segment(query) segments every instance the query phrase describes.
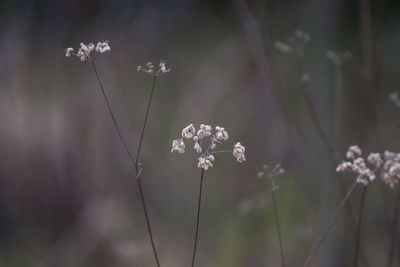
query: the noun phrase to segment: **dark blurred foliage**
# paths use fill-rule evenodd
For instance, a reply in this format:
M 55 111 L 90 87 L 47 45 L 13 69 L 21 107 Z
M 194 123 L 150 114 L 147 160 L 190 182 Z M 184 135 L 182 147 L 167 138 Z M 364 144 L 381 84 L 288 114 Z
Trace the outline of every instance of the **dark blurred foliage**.
M 274 41 L 283 41 L 297 29 L 311 34 L 311 42 L 305 47 L 304 63 L 310 78 L 310 90 L 317 115 L 324 131 L 342 159 L 349 145 L 357 144 L 367 153 L 399 150 L 399 110 L 389 99 L 389 94 L 399 89 L 400 5 L 398 1 L 370 1 L 372 48 L 368 51 L 363 30 L 361 1 L 305 0 L 301 1 L 125 1 L 34 1 L 2 0 L 0 7 L 0 266 L 155 266 L 147 234 L 133 169 L 119 141 L 90 65 L 75 58 L 66 59 L 64 51 L 67 47 L 77 48 L 80 42 L 110 41 L 111 51 L 95 60 L 118 121 L 132 151 L 136 151 L 152 78 L 136 70 L 136 66 L 165 59 L 172 71 L 158 79 L 143 146 L 142 162 L 144 167 L 142 180 L 162 266 L 184 266 L 190 264 L 200 171 L 196 166 L 196 156 L 189 147 L 184 155 L 170 154 L 171 140 L 180 136 L 181 129 L 190 123 L 206 123 L 224 126 L 230 133 L 230 144 L 239 141 L 246 146 L 248 162 L 238 165 L 230 154 L 217 155 L 215 166 L 206 172 L 197 266 L 279 266 L 279 248 L 268 181 L 261 181 L 256 177 L 263 164 L 281 162 L 287 172 L 275 181 L 280 186 L 277 194 L 287 266 L 301 266 L 342 197 L 336 183 L 335 166 L 328 149 L 315 127 L 302 93 L 301 73 L 294 54 L 284 54 L 274 49 Z M 371 266 L 381 266 L 386 260 L 390 236 L 390 217 L 393 212 L 395 190 L 389 191 L 379 180 L 368 188 L 362 236 L 363 254 Z M 348 215 L 343 211 L 315 259 L 315 266 L 352 266 L 354 255 L 353 231 L 349 228 Z M 353 57 L 343 65 L 343 101 L 339 106 L 335 99 L 337 84 L 334 65 L 324 56 L 327 50 L 350 51 Z M 361 190 L 357 190 L 352 197 L 353 211 L 357 214 Z M 372 83 L 366 83 L 366 65 L 372 68 Z M 336 110 L 341 110 L 340 126 L 335 130 Z M 283 118 L 287 118 L 289 137 L 285 134 Z M 343 176 L 348 187 L 354 175 Z M 242 12 L 251 16 L 246 25 Z M 396 257 L 396 265 L 400 262 L 400 253 Z

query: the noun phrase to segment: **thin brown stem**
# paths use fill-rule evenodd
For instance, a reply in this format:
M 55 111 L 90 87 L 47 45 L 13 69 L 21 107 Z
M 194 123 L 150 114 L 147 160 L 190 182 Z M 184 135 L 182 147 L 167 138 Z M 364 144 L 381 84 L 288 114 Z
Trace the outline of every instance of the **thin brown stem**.
M 152 234 L 152 230 L 147 209 L 143 191 L 140 178 L 141 167 L 139 162 L 139 158 L 140 154 L 146 126 L 147 122 L 153 95 L 155 87 L 156 80 L 156 76 L 154 76 L 149 99 L 142 129 L 136 157 L 136 162 L 135 166 L 137 177 L 137 183 L 140 194 L 141 200 L 142 205 L 145 217 L 148 233 L 152 247 L 153 252 L 156 263 L 158 267 L 160 267 L 157 251 L 155 246 L 154 239 Z
M 322 242 L 325 238 L 330 229 L 346 203 L 357 185 L 357 181 L 355 181 L 346 194 L 344 198 L 333 215 L 324 231 L 309 255 L 303 266 L 306 267 L 310 264 Z
M 116 120 L 116 118 L 112 110 L 111 106 L 100 78 L 96 68 L 94 60 L 91 63 L 93 69 L 98 82 L 101 89 L 102 94 L 105 100 L 107 107 L 112 119 L 115 128 L 122 144 L 129 157 L 129 158 L 133 165 L 137 164 L 128 148 L 127 144 L 124 138 Z
M 194 265 L 196 253 L 198 236 L 199 227 L 200 217 L 201 202 L 202 196 L 203 179 L 204 175 L 204 169 L 202 169 L 201 172 L 200 184 L 199 191 L 198 202 L 197 213 L 196 226 L 194 243 L 192 260 L 191 267 L 195 266 Z
M 396 245 L 396 242 L 398 234 L 398 222 L 400 210 L 400 187 L 399 185 L 397 195 L 395 208 L 394 213 L 392 220 L 392 228 L 390 242 L 390 246 L 388 258 L 387 263 L 387 267 L 389 267 L 393 266 L 394 257 L 394 253 Z
M 156 263 L 158 267 L 160 267 L 160 265 L 152 234 L 150 222 L 147 209 L 146 207 L 144 195 L 140 179 L 142 168 L 138 163 L 141 144 L 143 139 L 144 133 L 150 107 L 152 97 L 154 89 L 156 77 L 154 77 L 150 98 L 148 105 L 140 141 L 138 150 L 137 155 L 135 160 L 129 150 L 126 142 L 119 127 L 114 114 L 112 110 L 111 105 L 105 92 L 105 90 L 98 73 L 93 59 L 91 62 L 92 66 L 100 87 L 108 109 L 112 119 L 114 125 L 122 144 L 124 148 L 127 153 L 130 160 L 135 167 L 138 187 L 140 194 L 141 201 L 145 217 L 148 233 L 151 243 Z
M 362 194 L 360 204 L 359 215 L 358 222 L 356 239 L 355 256 L 354 267 L 358 267 L 358 263 L 360 247 L 361 232 L 362 218 L 364 207 L 365 199 L 367 190 L 367 186 L 364 186 L 362 192 Z
M 335 148 L 325 133 L 320 122 L 316 111 L 313 102 L 311 92 L 310 84 L 308 80 L 304 80 L 302 88 L 303 88 L 303 93 L 306 103 L 308 109 L 314 125 L 321 139 L 327 146 L 331 156 L 332 162 L 336 165 L 339 161 L 338 154 Z M 349 215 L 352 227 L 352 228 L 356 229 L 356 223 L 355 218 L 350 200 L 346 205 L 346 209 Z M 337 181 L 340 192 L 343 197 L 346 193 L 346 186 L 341 175 L 337 173 Z M 302 74 L 307 73 L 304 63 L 302 54 L 298 58 L 299 67 Z
M 141 150 L 142 143 L 144 136 L 145 131 L 149 113 L 153 95 L 155 87 L 155 85 L 157 77 L 155 76 L 154 75 L 149 99 L 146 112 L 144 121 L 141 133 L 141 135 L 137 152 L 136 161 L 136 163 L 139 162 L 139 158 Z
M 273 204 L 274 208 L 275 218 L 277 230 L 279 240 L 280 252 L 281 261 L 282 267 L 285 267 L 285 261 L 283 249 L 283 244 L 282 240 L 280 227 L 280 223 L 277 206 L 275 193 L 275 189 L 273 187 L 272 194 Z
M 296 160 L 297 150 L 293 140 L 293 131 L 291 128 L 288 111 L 285 105 L 283 96 L 280 92 L 283 90 L 278 90 L 277 82 L 274 78 L 273 72 L 274 70 L 270 63 L 271 58 L 269 57 L 266 49 L 265 48 L 263 32 L 260 24 L 248 5 L 247 1 L 243 0 L 232 0 L 234 6 L 236 10 L 244 31 L 246 35 L 251 59 L 254 63 L 264 89 L 268 95 L 268 99 L 271 99 L 272 108 L 276 111 L 278 125 L 285 145 L 286 145 L 284 154 L 288 156 L 288 167 L 295 170 L 299 168 Z M 309 208 L 311 203 L 312 202 L 302 181 L 299 176 L 294 176 L 299 189 L 308 222 L 311 229 L 314 229 L 314 216 L 313 211 Z

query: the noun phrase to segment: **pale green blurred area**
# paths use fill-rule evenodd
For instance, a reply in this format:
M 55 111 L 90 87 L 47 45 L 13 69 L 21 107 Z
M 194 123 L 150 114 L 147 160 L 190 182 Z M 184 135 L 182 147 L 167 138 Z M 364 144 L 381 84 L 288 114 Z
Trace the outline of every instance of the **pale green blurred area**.
M 155 266 L 132 166 L 117 136 L 90 64 L 81 62 L 76 58 L 65 58 L 64 50 L 68 47 L 78 48 L 80 42 L 110 41 L 111 52 L 97 57 L 96 65 L 123 134 L 132 152 L 136 151 L 153 78 L 135 69 L 150 60 L 156 63 L 164 59 L 172 71 L 158 78 L 142 149 L 143 176 L 142 180 L 156 244 L 162 267 L 188 266 L 191 259 L 200 171 L 197 167 L 197 156 L 188 143 L 185 155 L 170 153 L 172 140 L 180 136 L 182 128 L 193 122 L 197 128 L 200 123 L 223 126 L 229 131 L 230 140 L 220 149 L 229 149 L 239 140 L 246 148 L 247 163 L 238 164 L 230 153 L 216 155 L 215 166 L 206 172 L 201 216 L 197 266 L 207 267 L 280 266 L 279 249 L 269 181 L 257 179 L 263 163 L 273 164 L 281 162 L 287 172 L 275 180 L 279 187 L 277 198 L 287 266 L 301 266 L 341 199 L 332 162 L 328 150 L 315 129 L 302 94 L 299 69 L 294 54 L 283 54 L 273 48 L 275 40 L 286 41 L 287 36 L 299 29 L 311 34 L 311 40 L 305 49 L 305 63 L 311 78 L 311 91 L 318 117 L 329 139 L 333 139 L 335 109 L 341 109 L 343 115 L 336 147 L 342 158 L 348 145 L 358 144 L 366 153 L 400 150 L 399 131 L 393 130 L 399 121 L 400 110 L 388 99 L 390 93 L 399 89 L 400 28 L 399 3 L 385 0 L 383 20 L 376 15 L 379 4 L 372 1 L 372 22 L 384 21 L 376 40 L 379 59 L 375 100 L 378 105 L 379 123 L 383 144 L 379 147 L 373 128 L 363 75 L 363 57 L 358 3 L 345 1 L 248 1 L 250 10 L 260 28 L 272 79 L 286 109 L 295 151 L 288 150 L 275 105 L 279 105 L 263 82 L 251 52 L 252 46 L 234 4 L 228 1 L 119 1 L 5 1 L 0 4 L 0 266 Z M 369 186 L 363 224 L 362 247 L 370 266 L 382 266 L 386 261 L 390 235 L 388 214 L 392 214 L 394 202 L 388 208 L 383 195 L 395 197 L 393 192 L 385 190 L 380 180 Z M 354 244 L 346 225 L 347 214 L 343 212 L 322 245 L 313 266 L 353 266 Z M 343 105 L 335 104 L 335 68 L 325 56 L 326 50 L 351 51 L 352 59 L 343 66 Z M 358 213 L 361 187 L 351 196 L 354 213 Z M 343 177 L 349 186 L 355 177 L 350 174 Z

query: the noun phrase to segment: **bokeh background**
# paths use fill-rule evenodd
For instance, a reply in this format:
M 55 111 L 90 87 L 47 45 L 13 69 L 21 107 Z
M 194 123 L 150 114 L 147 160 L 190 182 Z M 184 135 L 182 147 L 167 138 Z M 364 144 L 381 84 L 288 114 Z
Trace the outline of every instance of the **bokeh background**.
M 196 154 L 189 148 L 184 155 L 170 154 L 171 140 L 180 136 L 182 128 L 191 123 L 198 127 L 200 123 L 224 126 L 230 134 L 229 143 L 220 147 L 228 148 L 239 140 L 246 148 L 247 163 L 237 164 L 231 154 L 217 154 L 215 166 L 206 172 L 197 260 L 197 266 L 209 267 L 280 266 L 279 246 L 274 219 L 270 181 L 256 177 L 263 164 L 281 163 L 287 172 L 275 180 L 278 186 L 277 197 L 287 266 L 301 266 L 342 198 L 330 150 L 316 128 L 303 93 L 303 86 L 308 86 L 314 108 L 323 130 L 341 159 L 349 145 L 358 144 L 365 153 L 399 150 L 399 109 L 389 99 L 389 94 L 399 89 L 400 5 L 398 1 L 333 1 L 323 0 L 287 1 L 77 1 L 46 1 L 2 0 L 0 7 L 0 266 L 155 266 L 146 228 L 133 168 L 119 141 L 90 64 L 64 56 L 66 47 L 78 48 L 80 42 L 110 41 L 111 52 L 101 55 L 95 62 L 124 136 L 132 152 L 136 151 L 152 80 L 150 76 L 136 70 L 137 65 L 165 60 L 172 70 L 158 79 L 144 141 L 141 161 L 144 165 L 142 180 L 155 238 L 162 266 L 188 266 L 191 259 L 200 171 L 196 166 Z M 397 187 L 391 191 L 378 180 L 368 186 L 361 240 L 363 257 L 359 266 L 382 266 L 386 262 L 391 232 L 390 224 Z M 314 261 L 314 266 L 352 266 L 354 259 L 354 231 L 345 210 L 334 225 Z M 312 39 L 304 48 L 304 69 L 299 65 L 295 54 L 282 53 L 274 48 L 275 41 L 284 41 L 298 29 L 309 33 Z M 325 57 L 328 50 L 352 52 L 351 59 L 338 66 Z M 361 187 L 350 197 L 354 214 L 358 213 Z M 355 177 L 350 174 L 342 177 L 348 188 Z M 309 83 L 301 82 L 301 74 L 306 71 L 310 78 Z M 396 265 L 400 262 L 400 251 L 396 249 Z

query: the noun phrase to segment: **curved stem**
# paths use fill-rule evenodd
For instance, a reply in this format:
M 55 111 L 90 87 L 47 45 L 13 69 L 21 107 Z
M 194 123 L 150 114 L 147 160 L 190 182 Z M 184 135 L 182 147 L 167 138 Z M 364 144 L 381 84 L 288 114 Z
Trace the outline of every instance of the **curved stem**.
M 356 239 L 355 256 L 354 267 L 356 267 L 358 266 L 358 262 L 360 247 L 361 229 L 362 222 L 362 218 L 365 200 L 365 198 L 367 190 L 367 186 L 364 186 L 363 189 L 361 198 L 359 214 L 359 218 L 358 222 Z
M 391 237 L 389 253 L 388 257 L 387 266 L 389 267 L 393 266 L 394 257 L 394 253 L 396 245 L 396 242 L 398 234 L 398 222 L 400 210 L 400 185 L 398 188 L 399 190 L 397 196 L 395 209 L 394 214 L 392 220 L 392 226 Z
M 198 234 L 200 218 L 201 201 L 202 195 L 203 180 L 204 174 L 204 169 L 202 169 L 201 174 L 200 184 L 199 191 L 198 203 L 197 212 L 196 226 L 194 244 L 193 253 L 191 267 L 195 266 L 194 265 L 196 253 L 197 246 Z
M 342 209 L 357 185 L 357 181 L 355 181 L 346 194 L 344 198 L 330 220 L 326 228 L 319 239 L 305 262 L 303 266 L 305 267 L 309 266 L 311 262 L 322 242 L 325 238 L 328 232 Z
M 276 200 L 275 195 L 275 191 L 273 188 L 272 193 L 273 203 L 275 216 L 276 224 L 279 240 L 280 250 L 280 254 L 282 267 L 285 267 L 285 260 L 283 250 L 283 244 L 281 234 L 279 217 L 278 212 Z

